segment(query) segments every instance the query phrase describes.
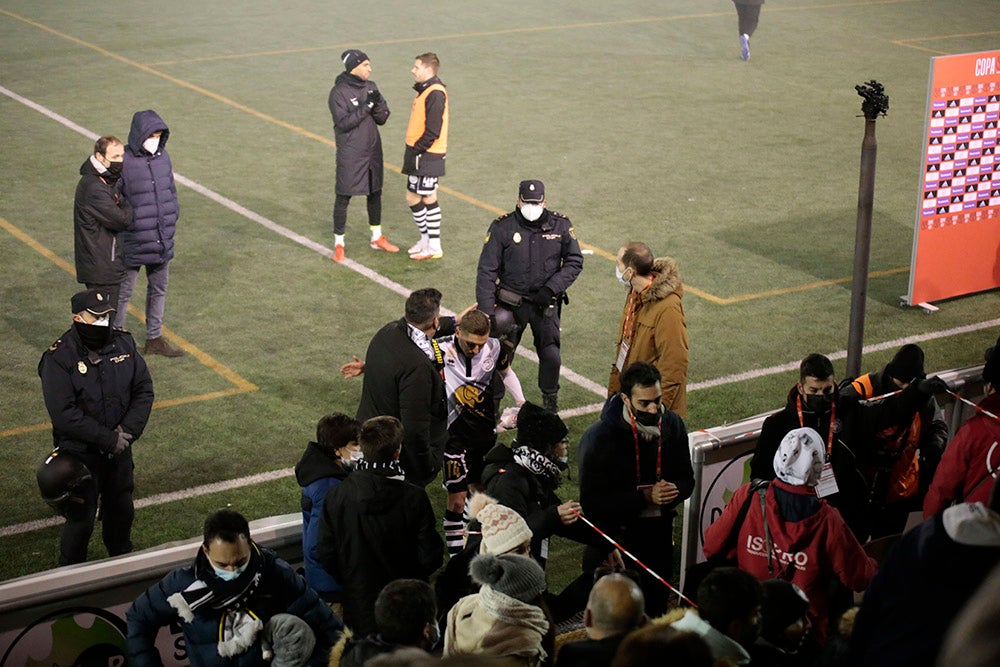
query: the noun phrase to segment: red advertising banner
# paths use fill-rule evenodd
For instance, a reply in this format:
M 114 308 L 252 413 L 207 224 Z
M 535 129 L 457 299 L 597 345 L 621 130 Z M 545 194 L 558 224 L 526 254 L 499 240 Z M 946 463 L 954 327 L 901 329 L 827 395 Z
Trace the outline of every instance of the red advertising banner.
M 917 211 L 907 304 L 915 305 L 994 288 L 1000 286 L 1000 155 L 997 151 L 998 127 L 1000 120 L 1000 50 L 931 58 L 925 139 L 920 188 L 921 201 Z

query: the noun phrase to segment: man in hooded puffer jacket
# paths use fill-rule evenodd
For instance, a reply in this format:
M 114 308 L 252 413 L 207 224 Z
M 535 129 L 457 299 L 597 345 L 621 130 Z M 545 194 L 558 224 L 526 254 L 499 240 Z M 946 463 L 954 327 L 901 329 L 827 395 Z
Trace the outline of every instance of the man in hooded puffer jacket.
M 122 190 L 133 211 L 133 222 L 120 236 L 124 249 L 126 273 L 121 284 L 114 326 L 120 329 L 124 327 L 127 307 L 141 269 L 145 266 L 147 279 L 146 318 L 147 341 L 142 351 L 144 355 L 157 354 L 169 357 L 181 357 L 185 352 L 168 344 L 162 337 L 162 322 L 169 275 L 169 263 L 174 255 L 174 235 L 179 212 L 179 207 L 171 160 L 165 146 L 170 135 L 167 125 L 154 110 L 145 110 L 134 113 L 124 156 L 124 166 L 122 172 Z

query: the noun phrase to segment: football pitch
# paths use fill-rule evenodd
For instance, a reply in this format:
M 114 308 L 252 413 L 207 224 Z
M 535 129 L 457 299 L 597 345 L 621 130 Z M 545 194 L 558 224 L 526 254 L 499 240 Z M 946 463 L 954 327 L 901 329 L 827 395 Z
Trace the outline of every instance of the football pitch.
M 36 369 L 40 354 L 70 325 L 69 298 L 74 292 L 72 206 L 79 169 L 99 134 L 127 137 L 132 112 L 154 108 L 168 124 L 181 208 L 165 320 L 167 340 L 189 352 L 183 359 L 149 358 L 157 400 L 144 436 L 135 445 L 137 513 L 133 538 L 138 549 L 197 535 L 205 514 L 227 504 L 252 518 L 299 511 L 299 489 L 289 474 L 323 414 L 356 410 L 361 384 L 336 372 L 386 322 L 401 317 L 406 292 L 431 285 L 443 291 L 445 307 L 456 312 L 473 302 L 476 262 L 489 221 L 513 208 L 520 179 L 543 179 L 550 207 L 570 217 L 588 256 L 563 312 L 561 406 L 575 441 L 596 416 L 615 351 L 613 338 L 626 294 L 614 278 L 614 254 L 625 241 L 639 240 L 680 262 L 690 346 L 688 430 L 705 428 L 780 407 L 797 376 L 789 367 L 810 352 L 836 353 L 846 349 L 863 119 L 854 86 L 876 78 L 890 97 L 889 114 L 877 122 L 878 157 L 865 343 L 864 369 L 879 369 L 906 337 L 922 343 L 930 371 L 978 364 L 1000 331 L 1000 290 L 945 301 L 934 315 L 898 305 L 907 288 L 919 183 L 929 63 L 933 56 L 995 49 L 1000 40 L 997 0 L 770 0 L 764 7 L 748 63 L 739 58 L 735 10 L 729 0 L 510 2 L 270 2 L 262 0 L 101 3 L 0 0 L 0 294 L 0 489 L 0 580 L 46 569 L 56 562 L 58 531 L 38 494 L 33 471 L 52 445 Z M 425 263 L 369 249 L 364 202 L 355 197 L 349 211 L 346 263 L 331 262 L 335 146 L 327 100 L 344 48 L 364 49 L 392 113 L 382 132 L 386 164 L 382 228 L 389 239 L 405 249 L 417 239 L 399 171 L 416 53 L 437 52 L 452 114 L 447 175 L 441 179 L 443 259 Z M 577 567 L 571 546 L 558 543 L 548 573 L 559 583 Z M 514 364 L 529 400 L 540 401 L 534 360 L 521 356 Z M 127 326 L 142 346 L 145 281 L 140 278 Z M 444 496 L 435 484 L 431 496 L 440 517 Z M 97 529 L 90 558 L 105 555 Z M 560 493 L 565 500 L 578 494 L 571 479 Z

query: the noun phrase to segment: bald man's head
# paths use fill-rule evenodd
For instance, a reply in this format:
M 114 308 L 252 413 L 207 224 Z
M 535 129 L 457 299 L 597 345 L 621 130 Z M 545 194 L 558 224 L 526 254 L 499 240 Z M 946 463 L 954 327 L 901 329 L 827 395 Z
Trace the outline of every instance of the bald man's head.
M 644 596 L 638 584 L 627 576 L 615 573 L 604 576 L 595 583 L 590 594 L 584 617 L 584 624 L 590 639 L 601 639 L 610 636 L 626 633 L 642 625 L 645 617 L 644 606 Z

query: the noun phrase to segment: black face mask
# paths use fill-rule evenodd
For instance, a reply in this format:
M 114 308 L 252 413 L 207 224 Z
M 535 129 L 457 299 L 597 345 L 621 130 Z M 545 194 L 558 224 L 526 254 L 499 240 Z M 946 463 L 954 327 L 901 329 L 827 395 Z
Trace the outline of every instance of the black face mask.
M 660 416 L 659 410 L 655 413 L 651 413 L 640 411 L 634 411 L 633 414 L 638 424 L 649 427 L 650 426 L 655 426 L 659 423 Z
M 802 396 L 804 405 L 811 411 L 819 413 L 829 412 L 832 406 L 834 397 L 832 392 L 828 394 L 807 394 Z
M 81 322 L 73 322 L 74 326 L 82 341 L 87 349 L 93 351 L 98 351 L 104 348 L 109 342 L 111 338 L 112 330 L 110 326 L 98 326 Z
M 107 168 L 109 174 L 116 178 L 121 175 L 123 167 L 123 161 L 119 161 L 115 162 L 110 162 Z

